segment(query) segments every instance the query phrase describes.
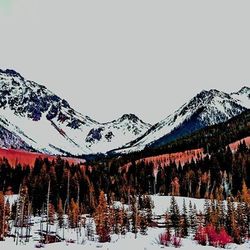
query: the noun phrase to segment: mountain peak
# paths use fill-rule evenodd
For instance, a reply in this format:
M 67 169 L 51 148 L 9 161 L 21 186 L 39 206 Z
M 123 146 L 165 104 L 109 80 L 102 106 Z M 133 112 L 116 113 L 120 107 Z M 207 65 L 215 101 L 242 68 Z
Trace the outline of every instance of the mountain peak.
M 124 114 L 119 120 L 123 121 L 124 120 L 136 121 L 140 119 L 134 114 L 130 113 L 128 114 Z
M 194 98 L 202 98 L 212 96 L 218 95 L 222 93 L 225 94 L 225 93 L 220 91 L 216 89 L 212 89 L 208 90 L 203 90 L 197 94 Z
M 22 79 L 24 79 L 22 75 L 21 77 L 21 74 L 12 69 L 8 69 L 4 70 L 0 69 L 0 75 L 1 73 L 4 74 L 14 77 L 18 77 Z
M 241 94 L 243 94 L 250 93 L 250 88 L 246 86 L 244 86 L 236 93 Z

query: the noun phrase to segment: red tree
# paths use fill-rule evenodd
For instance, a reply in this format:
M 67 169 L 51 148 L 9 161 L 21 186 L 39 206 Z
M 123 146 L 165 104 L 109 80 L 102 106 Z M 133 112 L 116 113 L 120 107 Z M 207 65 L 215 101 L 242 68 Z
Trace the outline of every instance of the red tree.
M 232 239 L 228 234 L 224 228 L 223 227 L 218 235 L 218 245 L 223 248 L 225 248 L 226 245 L 232 242 Z
M 210 224 L 206 226 L 206 233 L 208 237 L 208 241 L 210 246 L 212 246 L 216 247 L 218 244 L 218 233 L 216 231 L 215 227 L 211 224 Z
M 228 234 L 224 228 L 221 229 L 219 233 L 216 232 L 215 227 L 211 224 L 210 224 L 205 227 L 200 226 L 197 231 L 194 238 L 198 243 L 202 245 L 206 245 L 207 241 L 207 239 L 210 246 L 219 247 L 217 246 L 224 248 L 227 244 L 232 242 L 232 239 Z
M 169 245 L 171 241 L 171 235 L 169 230 L 167 230 L 167 231 L 159 235 L 159 240 L 160 244 L 165 246 L 169 246 Z
M 109 242 L 110 240 L 110 227 L 109 214 L 109 210 L 107 204 L 107 203 L 104 192 L 102 190 L 100 193 L 99 200 L 99 204 L 96 210 L 95 215 L 96 231 L 99 237 L 99 241 L 102 242 Z
M 181 245 L 181 237 L 179 237 L 176 235 L 175 234 L 172 238 L 172 245 L 176 248 L 177 248 L 181 247 L 182 243 Z
M 205 247 L 207 240 L 207 235 L 206 230 L 203 226 L 199 226 L 199 227 L 196 232 L 194 239 L 199 243 L 197 244 L 204 245 Z

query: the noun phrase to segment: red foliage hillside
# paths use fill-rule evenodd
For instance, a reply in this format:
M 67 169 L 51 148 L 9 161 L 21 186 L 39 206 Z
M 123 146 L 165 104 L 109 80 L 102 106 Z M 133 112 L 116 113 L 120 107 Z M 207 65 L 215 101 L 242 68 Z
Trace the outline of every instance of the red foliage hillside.
M 232 151 L 238 150 L 237 149 L 238 147 L 241 141 L 242 143 L 243 139 L 248 147 L 250 146 L 250 136 L 248 137 L 246 137 L 242 139 L 237 141 L 230 144 L 229 145 Z
M 159 166 L 163 167 L 166 166 L 170 164 L 170 162 L 174 162 L 177 164 L 181 163 L 179 164 L 183 165 L 188 162 L 189 162 L 193 159 L 195 160 L 200 159 L 204 157 L 204 151 L 201 147 L 201 149 L 197 149 L 187 150 L 183 152 L 171 153 L 164 154 L 157 156 L 153 156 L 140 159 L 135 162 L 138 163 L 142 161 L 143 161 L 148 164 L 153 162 L 154 168 L 156 171 Z M 128 168 L 131 164 L 132 163 L 127 163 L 124 167 L 128 169 Z
M 11 166 L 15 166 L 18 162 L 19 163 L 22 165 L 28 165 L 33 166 L 36 158 L 41 157 L 42 159 L 47 158 L 51 161 L 56 159 L 58 157 L 45 154 L 31 152 L 20 150 L 12 149 L 8 149 L 0 148 L 0 158 L 6 158 Z M 81 159 L 68 157 L 60 157 L 66 160 L 71 164 L 83 163 L 86 161 Z
M 169 165 L 170 162 L 174 162 L 177 164 L 179 163 L 183 165 L 183 164 L 192 160 L 192 159 L 197 160 L 195 159 L 203 157 L 203 149 L 191 149 L 193 150 L 188 150 L 183 152 L 171 153 L 169 153 L 157 156 L 148 157 L 140 160 L 141 161 L 142 160 L 146 162 L 144 163 L 148 163 L 153 162 L 155 166 L 164 166 Z
M 203 149 L 194 149 L 188 150 L 183 152 L 171 153 L 155 156 L 144 158 L 137 161 L 144 161 L 147 163 L 152 162 L 155 167 L 161 165 L 159 166 L 164 166 L 169 165 L 170 162 L 176 162 L 176 164 L 181 163 L 182 165 L 187 162 L 191 161 L 191 158 L 195 160 L 204 157 Z M 15 166 L 18 162 L 23 165 L 28 165 L 33 166 L 36 158 L 40 157 L 43 158 L 47 158 L 50 160 L 55 160 L 57 156 L 53 156 L 45 154 L 30 152 L 21 150 L 0 148 L 0 158 L 7 158 L 11 166 Z M 250 146 L 250 136 L 229 144 L 232 151 L 236 150 L 239 144 L 244 140 L 245 140 L 247 146 Z M 83 163 L 86 161 L 81 159 L 68 157 L 61 157 L 66 160 L 71 164 Z
M 205 157 L 204 151 L 202 147 L 198 149 L 194 149 L 188 150 L 182 152 L 172 153 L 163 154 L 158 156 L 147 157 L 136 161 L 136 163 L 143 161 L 148 164 L 151 162 L 154 166 L 155 169 L 159 166 L 163 167 L 169 165 L 171 161 L 172 162 L 183 165 L 188 162 L 189 162 L 193 159 L 196 160 Z M 249 147 L 250 145 L 250 135 L 249 137 L 243 138 L 230 144 L 229 145 L 232 151 L 238 150 L 237 149 L 240 143 L 244 140 L 247 146 Z M 130 163 L 129 163 L 124 166 L 127 167 L 132 164 Z

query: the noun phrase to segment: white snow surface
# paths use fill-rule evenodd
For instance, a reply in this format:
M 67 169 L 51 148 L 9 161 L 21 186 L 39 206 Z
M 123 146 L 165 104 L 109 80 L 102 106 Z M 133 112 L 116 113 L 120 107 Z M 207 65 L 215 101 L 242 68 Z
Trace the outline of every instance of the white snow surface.
M 168 211 L 170 207 L 172 197 L 170 196 L 151 195 L 152 200 L 154 204 L 154 208 L 152 210 L 153 214 L 158 215 L 164 215 L 166 211 Z M 185 201 L 185 204 L 188 210 L 189 205 L 190 201 L 193 207 L 194 203 L 196 206 L 197 212 L 202 211 L 203 211 L 204 207 L 205 200 L 203 199 L 199 199 L 184 197 L 176 196 L 178 197 L 175 197 L 177 203 L 179 207 L 180 211 L 182 211 L 183 205 L 183 201 Z
M 85 240 L 82 244 L 61 242 L 46 245 L 43 249 L 51 249 L 56 250 L 61 249 L 65 249 L 84 250 L 82 249 L 91 250 L 101 249 L 106 250 L 129 250 L 127 249 L 135 250 L 149 250 L 162 249 L 177 250 L 173 246 L 165 247 L 158 244 L 159 235 L 164 232 L 164 229 L 154 228 L 150 228 L 147 233 L 147 235 L 138 234 L 137 239 L 136 239 L 133 233 L 127 233 L 125 237 L 116 235 L 113 236 L 110 243 L 101 243 Z M 24 245 L 15 245 L 12 238 L 11 240 L 10 238 L 0 243 L 1 249 L 6 250 L 14 249 L 17 250 L 23 250 L 38 249 L 34 247 L 36 243 L 32 240 Z M 182 239 L 182 246 L 178 249 L 189 250 L 193 249 L 196 250 L 214 250 L 218 249 L 211 246 L 203 246 L 199 245 L 191 239 Z M 230 244 L 227 247 L 227 249 L 241 250 L 250 249 L 250 244 L 249 242 L 242 245 Z M 76 239 L 73 237 L 74 233 L 68 232 L 67 235 L 71 238 Z

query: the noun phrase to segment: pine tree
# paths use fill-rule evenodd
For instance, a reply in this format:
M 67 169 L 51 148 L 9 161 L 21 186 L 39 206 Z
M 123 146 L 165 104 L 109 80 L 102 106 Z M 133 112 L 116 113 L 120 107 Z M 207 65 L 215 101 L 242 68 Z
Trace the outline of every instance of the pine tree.
M 119 234 L 119 227 L 117 217 L 117 212 L 114 207 L 113 199 L 111 198 L 110 197 L 109 213 L 109 219 L 110 231 L 112 235 L 114 233 Z
M 140 232 L 142 235 L 146 235 L 147 233 L 148 226 L 148 222 L 145 214 L 141 213 L 139 215 L 139 222 Z
M 143 198 L 144 196 L 143 201 L 144 207 L 146 211 L 147 215 L 147 222 L 149 225 L 152 221 L 152 209 L 154 206 L 153 202 L 150 196 L 148 195 L 144 195 Z
M 6 225 L 5 229 L 6 227 L 5 234 L 7 234 L 10 230 L 10 226 L 8 222 L 11 218 L 11 212 L 10 203 L 8 199 L 5 204 L 5 219 Z
M 127 217 L 126 210 L 125 212 L 123 201 L 122 203 L 122 207 L 119 212 L 119 216 L 120 232 L 123 235 L 127 234 L 126 233 L 126 221 L 128 220 Z
M 79 209 L 78 204 L 74 201 L 73 197 L 70 202 L 69 211 L 69 224 L 70 228 L 76 228 L 78 227 L 79 217 Z
M 58 202 L 57 214 L 59 227 L 62 228 L 64 225 L 64 220 L 63 215 L 64 217 L 63 211 L 64 213 L 63 208 L 61 197 Z
M 109 214 L 109 210 L 107 204 L 107 203 L 104 192 L 102 190 L 100 193 L 99 200 L 99 204 L 96 210 L 95 215 L 96 232 L 99 237 L 99 241 L 102 242 L 106 242 L 110 241 L 110 233 Z
M 189 225 L 187 215 L 187 208 L 185 203 L 185 199 L 183 199 L 183 209 L 182 213 L 181 226 L 181 233 L 182 237 L 184 237 L 188 236 L 188 229 Z
M 222 195 L 220 195 L 217 199 L 217 208 L 218 220 L 216 226 L 217 231 L 220 231 L 223 227 L 224 229 L 226 215 L 225 212 L 225 208 L 223 198 L 222 200 Z
M 30 205 L 27 186 L 23 185 L 20 186 L 19 194 L 18 203 L 16 211 L 15 226 L 17 227 L 16 234 L 16 241 L 18 245 L 19 239 L 20 239 L 21 241 L 24 236 L 24 230 L 26 227 L 26 237 L 30 227 L 29 223 L 30 215 Z
M 5 237 L 5 222 L 6 224 L 5 215 L 5 206 L 4 195 L 2 191 L 0 193 L 0 241 L 3 241 Z
M 233 239 L 234 242 L 238 244 L 241 243 L 241 240 L 239 228 L 237 224 L 237 221 L 235 208 L 233 203 L 232 202 L 230 196 L 227 200 L 227 211 L 226 226 L 226 230 Z
M 196 232 L 198 222 L 197 224 L 197 212 L 195 203 L 193 207 L 191 202 L 190 200 L 189 205 L 189 223 L 192 235 L 193 234 Z
M 50 203 L 49 206 L 49 223 L 53 225 L 54 223 L 55 209 L 53 205 L 53 204 Z
M 135 235 L 135 238 L 137 238 L 137 236 L 139 225 L 138 207 L 137 200 L 135 196 L 133 197 L 131 197 L 131 207 L 132 213 L 131 217 L 132 223 L 132 233 L 136 234 Z
M 89 218 L 86 223 L 86 233 L 88 240 L 89 240 L 93 241 L 94 239 L 94 233 L 93 224 L 93 220 Z
M 217 207 L 217 201 L 216 203 L 214 199 L 211 199 L 211 224 L 214 225 L 218 226 L 218 220 L 219 222 Z
M 170 213 L 167 211 L 166 210 L 165 217 L 165 226 L 166 230 L 169 230 L 170 228 L 170 219 L 171 221 Z
M 173 227 L 176 233 L 179 233 L 180 225 L 180 214 L 178 205 L 174 196 L 173 195 L 171 199 L 170 210 L 170 216 L 172 224 Z
M 245 243 L 244 242 L 247 237 L 247 230 L 248 232 L 247 225 L 247 221 L 246 212 L 244 208 L 244 203 L 240 202 L 238 202 L 237 205 L 236 215 L 237 217 L 237 223 L 240 235 L 241 243 Z
M 250 195 L 247 187 L 246 184 L 245 180 L 243 180 L 242 189 L 242 194 L 241 198 L 243 202 L 248 203 L 250 203 Z

